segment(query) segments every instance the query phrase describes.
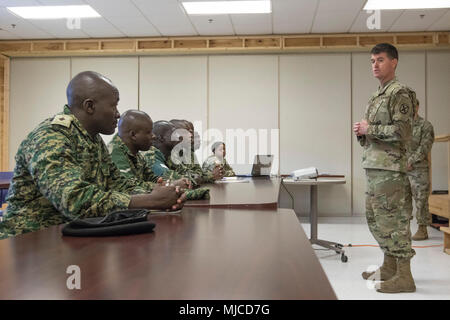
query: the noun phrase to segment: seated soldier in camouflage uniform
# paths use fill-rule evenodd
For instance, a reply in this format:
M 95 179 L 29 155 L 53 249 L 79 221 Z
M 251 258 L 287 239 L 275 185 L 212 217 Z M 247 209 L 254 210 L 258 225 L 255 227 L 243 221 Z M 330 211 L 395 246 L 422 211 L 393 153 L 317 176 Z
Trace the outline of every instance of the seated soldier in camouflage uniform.
M 430 192 L 428 153 L 430 152 L 434 141 L 434 130 L 432 124 L 428 121 L 419 116 L 418 112 L 419 106 L 419 102 L 414 92 L 412 92 L 415 109 L 413 125 L 413 130 L 411 144 L 407 164 L 407 173 L 411 186 L 412 195 L 415 202 L 417 223 L 419 227 L 412 239 L 416 241 L 428 239 L 427 226 L 431 225 L 431 216 L 429 210 L 428 199 Z
M 70 82 L 67 88 L 68 103 L 63 112 L 42 122 L 22 142 L 15 157 L 16 165 L 7 197 L 8 206 L 4 219 L 0 224 L 0 239 L 38 230 L 80 218 L 103 216 L 113 211 L 129 208 L 164 209 L 176 210 L 182 207 L 186 197 L 178 187 L 155 185 L 151 193 L 139 186 L 137 180 L 123 178 L 113 163 L 100 134 L 112 134 L 117 126 L 119 93 L 111 81 L 98 73 L 87 71 L 76 75 Z
M 225 177 L 231 177 L 236 175 L 233 170 L 226 160 L 226 148 L 224 142 L 215 142 L 212 146 L 213 155 L 209 156 L 204 162 L 202 167 L 203 171 L 208 171 L 212 172 L 216 165 L 222 166 L 223 172 Z
M 194 130 L 193 124 L 186 120 L 172 119 L 170 122 L 174 124 L 175 128 L 175 135 L 179 137 L 180 143 L 177 144 L 172 153 L 172 155 L 168 160 L 168 167 L 178 172 L 179 174 L 190 177 L 195 183 L 196 186 L 204 183 L 212 183 L 216 180 L 222 179 L 223 175 L 223 171 L 222 167 L 218 165 L 210 172 L 203 171 L 199 163 L 194 151 L 200 147 L 200 140 L 198 135 Z
M 182 179 L 187 180 L 190 189 L 193 184 L 196 188 L 197 187 L 196 181 L 190 176 L 186 177 L 173 170 L 169 169 L 168 164 L 168 160 L 171 156 L 171 152 L 175 145 L 178 144 L 178 139 L 174 140 L 172 138 L 172 134 L 175 129 L 174 125 L 167 121 L 162 120 L 160 121 L 156 121 L 153 125 L 153 146 L 151 146 L 149 150 L 140 152 L 145 160 L 147 167 L 151 169 L 154 174 L 167 180 L 178 180 Z M 205 188 L 197 188 L 198 189 L 187 190 L 185 191 L 187 200 L 209 199 L 209 189 Z

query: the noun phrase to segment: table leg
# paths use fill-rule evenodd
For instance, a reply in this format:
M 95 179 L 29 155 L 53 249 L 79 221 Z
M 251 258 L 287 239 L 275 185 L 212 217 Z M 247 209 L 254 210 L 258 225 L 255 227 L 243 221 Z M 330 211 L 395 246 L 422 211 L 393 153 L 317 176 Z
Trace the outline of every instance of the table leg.
M 318 208 L 317 189 L 317 185 L 311 185 L 310 188 L 310 219 L 311 239 L 309 240 L 317 240 L 318 217 Z
M 336 253 L 341 254 L 341 261 L 347 262 L 347 256 L 345 256 L 345 251 L 342 249 L 343 245 L 339 243 L 323 240 L 318 239 L 318 185 L 310 185 L 310 226 L 311 232 L 310 243 L 329 249 L 334 250 Z

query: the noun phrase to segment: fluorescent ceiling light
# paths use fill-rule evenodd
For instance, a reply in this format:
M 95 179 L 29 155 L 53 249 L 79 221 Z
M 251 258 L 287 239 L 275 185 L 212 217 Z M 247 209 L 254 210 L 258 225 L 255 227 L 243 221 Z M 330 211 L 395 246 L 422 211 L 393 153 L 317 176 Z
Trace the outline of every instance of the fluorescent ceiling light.
M 271 4 L 270 0 L 256 0 L 254 1 L 219 1 L 197 2 L 182 2 L 185 9 L 188 14 L 240 14 L 263 13 L 271 13 Z
M 41 6 L 19 7 L 7 7 L 8 10 L 21 17 L 25 19 L 51 19 L 74 18 L 88 18 L 101 17 L 93 8 L 88 5 L 69 5 L 67 6 Z
M 450 8 L 450 0 L 389 0 L 367 0 L 364 10 L 382 10 L 405 9 L 429 9 Z

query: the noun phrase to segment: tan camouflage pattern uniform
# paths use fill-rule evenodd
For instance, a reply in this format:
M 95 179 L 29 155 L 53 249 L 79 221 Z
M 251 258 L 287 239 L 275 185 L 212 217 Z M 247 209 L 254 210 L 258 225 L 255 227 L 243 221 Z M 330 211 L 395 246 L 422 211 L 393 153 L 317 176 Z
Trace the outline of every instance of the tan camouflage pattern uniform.
M 230 177 L 235 176 L 235 173 L 231 167 L 228 163 L 225 158 L 221 159 L 220 159 L 215 155 L 210 155 L 204 162 L 202 168 L 204 172 L 212 172 L 214 169 L 216 165 L 220 165 L 223 167 L 224 177 Z
M 366 172 L 367 181 L 366 202 L 366 216 L 369 228 L 371 232 L 385 254 L 398 258 L 411 258 L 415 253 L 411 246 L 410 222 L 412 215 L 411 191 L 406 173 L 407 169 L 407 150 L 412 133 L 413 105 L 407 87 L 401 84 L 394 78 L 376 91 L 370 99 L 364 117 L 369 123 L 367 134 L 358 138 L 359 143 L 364 147 L 362 164 Z
M 429 212 L 428 199 L 430 191 L 428 154 L 431 150 L 434 140 L 434 130 L 432 124 L 428 121 L 419 116 L 413 121 L 413 131 L 408 160 L 408 164 L 412 164 L 412 170 L 408 171 L 407 174 L 411 185 L 412 195 L 415 202 L 417 223 L 420 225 L 430 226 L 432 220 Z
M 138 185 L 150 191 L 152 190 L 158 178 L 148 166 L 143 156 L 139 152 L 135 155 L 132 154 L 127 146 L 120 137 L 116 134 L 108 144 L 108 149 L 111 155 L 112 160 L 120 171 L 121 175 L 125 178 L 133 178 L 138 181 Z
M 103 216 L 111 211 L 128 208 L 131 193 L 143 193 L 147 191 L 137 186 L 136 181 L 123 178 L 113 162 L 100 135 L 91 137 L 66 105 L 64 112 L 44 121 L 33 130 L 20 145 L 15 158 L 16 166 L 7 197 L 8 206 L 4 219 L 0 224 L 0 239 L 46 228 L 50 226 L 67 222 L 77 218 Z

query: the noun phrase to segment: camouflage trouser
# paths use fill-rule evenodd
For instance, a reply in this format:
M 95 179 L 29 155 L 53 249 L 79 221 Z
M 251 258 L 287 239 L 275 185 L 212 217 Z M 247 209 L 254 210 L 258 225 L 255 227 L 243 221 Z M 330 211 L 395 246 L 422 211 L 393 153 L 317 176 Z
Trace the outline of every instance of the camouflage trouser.
M 410 221 L 412 218 L 412 200 L 409 182 L 406 173 L 385 170 L 371 169 L 366 169 L 367 184 L 366 199 L 366 216 L 369 228 L 372 234 L 385 254 L 399 258 L 410 258 L 415 255 L 415 251 L 411 247 L 411 240 Z
M 429 173 L 428 168 L 417 168 L 407 173 L 409 180 L 411 186 L 412 194 L 416 207 L 416 213 L 417 223 L 420 225 L 424 225 L 429 226 L 432 221 L 429 211 L 428 199 L 430 190 L 429 181 Z

